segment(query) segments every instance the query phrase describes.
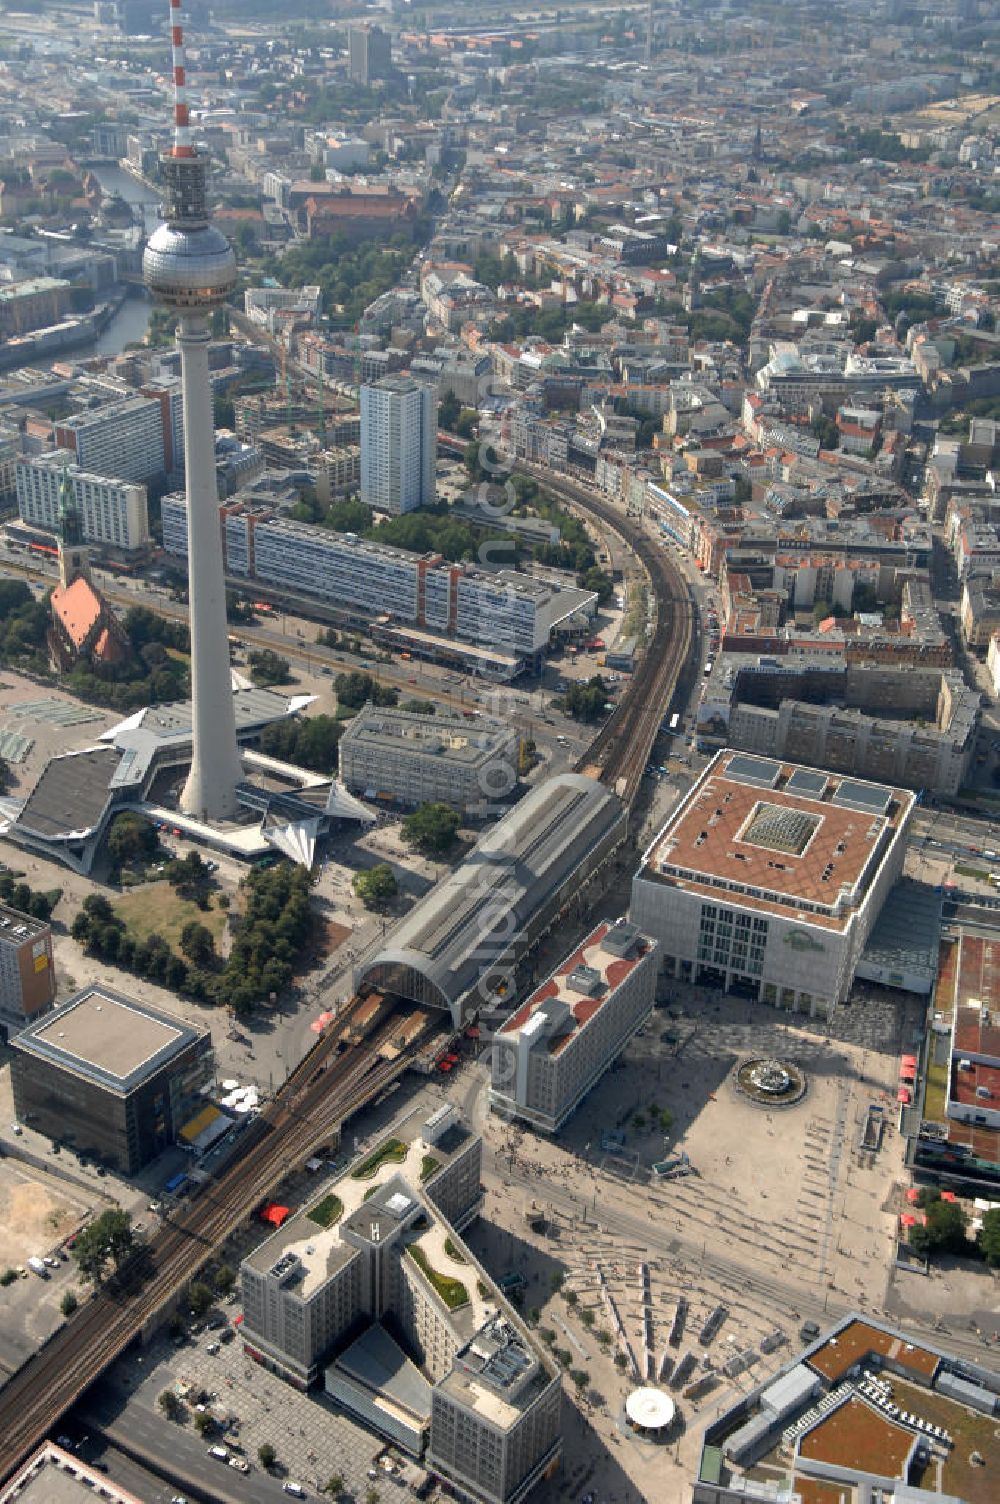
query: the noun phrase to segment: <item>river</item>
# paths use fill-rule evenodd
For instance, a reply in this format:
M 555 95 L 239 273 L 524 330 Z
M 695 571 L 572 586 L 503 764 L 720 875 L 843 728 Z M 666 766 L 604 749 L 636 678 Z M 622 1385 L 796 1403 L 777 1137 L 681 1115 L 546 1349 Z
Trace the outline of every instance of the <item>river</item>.
M 137 293 L 127 297 L 119 310 L 99 336 L 67 353 L 74 360 L 89 358 L 96 355 L 115 355 L 121 353 L 127 344 L 141 342 L 147 331 L 151 305 L 146 295 Z M 151 232 L 159 221 L 160 195 L 116 165 L 100 164 L 92 169 L 105 193 L 118 195 L 130 203 L 142 207 L 146 232 Z

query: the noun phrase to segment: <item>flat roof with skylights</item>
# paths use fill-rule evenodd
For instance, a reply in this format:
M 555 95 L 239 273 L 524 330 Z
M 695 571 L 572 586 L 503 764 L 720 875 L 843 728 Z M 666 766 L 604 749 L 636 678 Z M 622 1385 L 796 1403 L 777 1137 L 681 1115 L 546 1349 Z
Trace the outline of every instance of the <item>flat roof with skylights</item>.
M 895 837 L 900 834 L 916 801 L 912 792 L 728 750 L 720 751 L 645 853 L 641 877 L 717 898 L 728 895 L 742 907 L 759 908 L 762 912 L 807 914 L 811 922 L 834 929 L 844 928 L 870 888 Z

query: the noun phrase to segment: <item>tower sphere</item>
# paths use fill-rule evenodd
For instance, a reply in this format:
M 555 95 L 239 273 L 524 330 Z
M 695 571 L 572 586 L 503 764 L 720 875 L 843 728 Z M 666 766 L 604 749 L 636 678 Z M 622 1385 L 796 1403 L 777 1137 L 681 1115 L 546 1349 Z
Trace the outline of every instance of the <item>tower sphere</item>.
M 219 305 L 234 291 L 237 284 L 237 265 L 234 252 L 223 234 L 209 223 L 194 228 L 169 222 L 160 225 L 147 242 L 143 257 L 143 275 L 146 286 L 157 301 L 178 309 L 205 310 Z

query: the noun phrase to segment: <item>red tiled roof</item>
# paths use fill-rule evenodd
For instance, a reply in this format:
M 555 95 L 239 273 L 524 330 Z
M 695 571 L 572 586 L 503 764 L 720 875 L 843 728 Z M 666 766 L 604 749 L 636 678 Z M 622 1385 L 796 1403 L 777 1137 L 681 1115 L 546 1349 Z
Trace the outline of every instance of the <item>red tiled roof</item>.
M 78 576 L 68 587 L 56 586 L 51 597 L 51 608 L 76 648 L 81 649 L 88 636 L 100 619 L 103 607 L 101 599 L 83 576 Z

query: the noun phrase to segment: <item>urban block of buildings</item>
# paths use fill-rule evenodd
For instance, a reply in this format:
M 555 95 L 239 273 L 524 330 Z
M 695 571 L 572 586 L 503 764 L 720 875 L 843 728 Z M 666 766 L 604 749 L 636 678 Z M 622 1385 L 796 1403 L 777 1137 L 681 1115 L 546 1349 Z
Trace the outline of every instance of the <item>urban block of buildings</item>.
M 482 1504 L 515 1504 L 558 1465 L 561 1445 L 561 1380 L 557 1370 L 461 1239 L 461 1231 L 479 1213 L 481 1141 L 463 1121 L 450 1103 L 429 1117 L 418 1111 L 397 1122 L 242 1263 L 243 1337 L 246 1353 L 303 1390 L 319 1382 L 340 1407 L 426 1465 L 462 1496 Z
M 808 761 L 836 772 L 954 795 L 963 784 L 974 754 L 981 698 L 958 670 L 871 661 L 844 662 L 837 654 L 801 653 L 784 657 L 723 654 L 698 712 L 698 741 L 707 749 L 722 743 L 767 757 Z
M 942 939 L 934 998 L 934 1019 L 927 1043 L 923 1084 L 913 1110 L 904 1113 L 904 1131 L 907 1135 L 907 1161 L 917 1178 L 966 1195 L 995 1198 L 1000 1184 L 1000 984 L 1000 945 L 991 935 L 966 932 Z
M 389 800 L 410 806 L 426 802 L 444 802 L 465 813 L 491 807 L 514 788 L 518 775 L 518 734 L 502 723 L 481 719 L 473 721 L 449 715 L 426 715 L 368 705 L 350 720 L 338 745 L 339 777 L 347 789 L 368 799 Z
M 745 994 L 779 1007 L 823 1018 L 848 995 L 867 940 L 904 863 L 907 828 L 917 799 L 905 790 L 726 749 L 716 755 L 647 849 L 633 881 L 630 919 L 660 943 L 666 975 Z
M 492 1054 L 490 1104 L 501 1115 L 519 1118 L 542 1132 L 557 1132 L 651 1013 L 656 993 L 657 945 L 622 918 L 613 924 L 602 922 L 500 1027 Z
M 708 1424 L 691 1495 L 692 1504 L 744 1504 L 748 1498 L 764 1498 L 755 1466 L 768 1454 L 776 1453 L 791 1499 L 820 1499 L 849 1491 L 925 1504 L 960 1504 L 980 1496 L 963 1481 L 974 1471 L 990 1476 L 1000 1464 L 996 1422 L 1000 1412 L 1000 1373 L 868 1316 L 848 1314 L 792 1360 Z
M 56 989 L 50 924 L 0 903 L 0 1029 L 9 1037 L 49 1009 L 54 1001 Z
M 204 1107 L 204 1090 L 215 1079 L 211 1034 L 99 985 L 81 990 L 53 1012 L 31 1023 L 12 1039 L 12 1082 L 15 1112 L 18 1122 L 111 1166 L 123 1174 L 134 1174 L 171 1144 Z

